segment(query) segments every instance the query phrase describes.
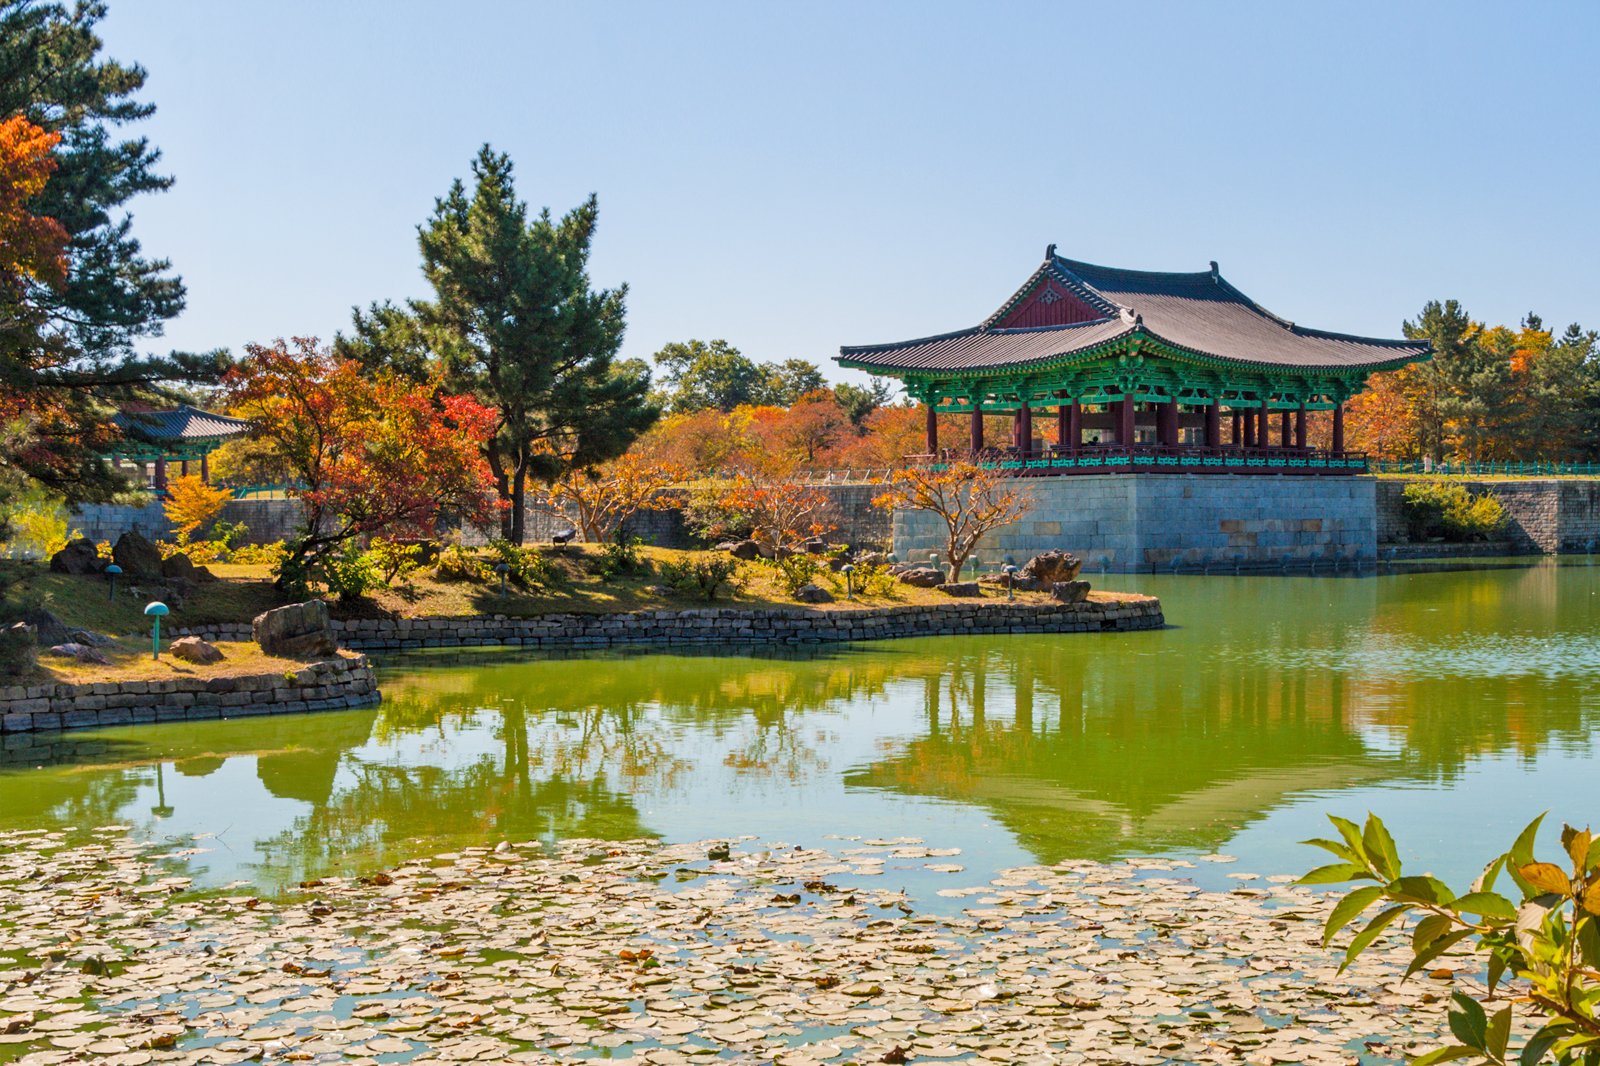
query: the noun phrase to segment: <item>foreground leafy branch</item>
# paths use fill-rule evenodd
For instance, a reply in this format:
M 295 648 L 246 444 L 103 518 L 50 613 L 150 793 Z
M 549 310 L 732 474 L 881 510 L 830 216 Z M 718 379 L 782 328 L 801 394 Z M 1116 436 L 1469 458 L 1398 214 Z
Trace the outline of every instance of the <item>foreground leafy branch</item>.
M 1458 1042 L 1413 1059 L 1413 1066 L 1460 1060 L 1527 1066 L 1600 1066 L 1600 844 L 1588 829 L 1563 828 L 1561 839 L 1571 869 L 1536 859 L 1532 849 L 1543 815 L 1524 829 L 1509 851 L 1491 861 L 1466 894 L 1458 895 L 1432 875 L 1404 875 L 1395 842 L 1380 819 L 1370 813 L 1363 828 L 1344 818 L 1328 816 L 1342 839 L 1306 841 L 1333 854 L 1340 861 L 1312 870 L 1298 882 L 1309 885 L 1372 881 L 1349 892 L 1335 905 L 1324 930 L 1324 945 L 1372 909 L 1378 907 L 1346 947 L 1342 971 L 1399 919 L 1413 914 L 1411 976 L 1464 942 L 1486 960 L 1487 975 L 1481 1000 L 1458 990 L 1452 997 L 1448 1026 Z M 1542 1023 L 1514 1060 L 1509 1050 L 1514 1008 L 1521 1003 Z M 1503 872 L 1518 891 L 1518 902 L 1493 890 Z M 1485 1004 L 1503 1004 L 1490 1014 Z

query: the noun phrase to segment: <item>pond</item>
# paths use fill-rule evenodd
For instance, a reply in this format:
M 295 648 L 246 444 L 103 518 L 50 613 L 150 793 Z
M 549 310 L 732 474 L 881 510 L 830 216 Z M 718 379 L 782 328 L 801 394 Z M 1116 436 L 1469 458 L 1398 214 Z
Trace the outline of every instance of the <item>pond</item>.
M 1396 831 L 1407 861 L 1449 879 L 1466 880 L 1537 812 L 1582 821 L 1600 769 L 1600 571 L 1580 558 L 1454 568 L 1408 567 L 1366 576 L 1105 576 L 1096 584 L 1160 595 L 1171 628 L 1149 633 L 923 639 L 782 653 L 603 653 L 551 660 L 503 649 L 387 658 L 379 673 L 386 701 L 377 710 L 63 733 L 49 763 L 0 763 L 0 821 L 6 829 L 132 825 L 136 835 L 195 843 L 187 870 L 206 886 L 246 880 L 268 891 L 326 873 L 370 871 L 414 857 L 503 840 L 661 837 L 670 841 L 749 837 L 763 843 L 849 848 L 848 838 L 914 838 L 959 851 L 969 876 L 1026 863 L 1085 858 L 1236 856 L 1237 863 L 1196 862 L 1192 876 L 1218 887 L 1228 871 L 1298 872 L 1319 861 L 1299 840 L 1324 834 L 1323 812 L 1380 813 Z M 884 879 L 926 899 L 935 873 L 890 865 Z

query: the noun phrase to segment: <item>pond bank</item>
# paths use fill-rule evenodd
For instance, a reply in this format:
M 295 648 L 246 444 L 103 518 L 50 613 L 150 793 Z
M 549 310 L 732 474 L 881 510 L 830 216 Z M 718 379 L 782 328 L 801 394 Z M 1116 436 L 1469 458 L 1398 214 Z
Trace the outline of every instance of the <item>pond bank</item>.
M 1159 599 L 1145 595 L 1092 593 L 1089 601 L 1074 604 L 954 600 L 947 604 L 821 610 L 726 607 L 602 614 L 566 613 L 524 618 L 500 616 L 334 620 L 332 628 L 341 646 L 364 651 L 476 646 L 517 646 L 556 650 L 645 646 L 800 644 L 850 642 L 930 636 L 1159 630 L 1165 623 Z M 220 640 L 248 639 L 248 624 L 221 624 L 177 631 Z
M 352 653 L 329 660 L 306 663 L 294 669 L 269 673 L 74 682 L 49 682 L 0 688 L 0 729 L 7 750 L 31 743 L 18 735 L 53 731 L 168 721 L 346 709 L 375 705 L 380 698 L 367 656 Z
M 10 948 L 27 972 L 0 1006 L 14 1055 L 83 1048 L 104 1062 L 239 1062 L 280 1056 L 311 1063 L 485 1061 L 550 1064 L 606 1058 L 662 1066 L 706 1060 L 798 1066 L 882 1062 L 1047 1063 L 1395 1063 L 1438 1044 L 1448 979 L 1402 981 L 1406 938 L 1394 933 L 1342 973 L 1319 939 L 1328 897 L 1246 873 L 1232 892 L 1204 891 L 1181 879 L 1183 863 L 1156 860 L 1021 867 L 989 879 L 964 877 L 958 855 L 914 839 L 840 840 L 832 850 L 742 843 L 570 840 L 552 849 L 533 842 L 470 848 L 355 877 L 308 881 L 281 899 L 260 898 L 242 885 L 230 895 L 187 896 L 188 880 L 162 868 L 174 845 L 135 841 L 123 827 L 103 827 L 83 846 L 48 833 L 0 833 L 0 915 Z M 946 879 L 948 906 L 932 910 L 896 889 L 895 870 L 924 864 Z

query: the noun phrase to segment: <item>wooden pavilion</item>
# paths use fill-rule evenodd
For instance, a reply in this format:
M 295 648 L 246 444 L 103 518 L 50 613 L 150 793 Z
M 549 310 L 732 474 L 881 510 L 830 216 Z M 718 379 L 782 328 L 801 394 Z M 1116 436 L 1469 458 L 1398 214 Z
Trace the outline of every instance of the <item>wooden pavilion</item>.
M 1344 448 L 1344 403 L 1363 389 L 1370 374 L 1430 358 L 1427 341 L 1374 339 L 1311 329 L 1278 317 L 1248 298 L 1220 275 L 1215 261 L 1202 273 L 1169 273 L 1104 267 L 1064 258 L 1050 244 L 1043 263 L 995 313 L 977 327 L 905 342 L 840 348 L 839 365 L 899 379 L 909 395 L 927 407 L 926 454 L 907 459 L 935 463 L 974 456 L 1007 469 L 1030 473 L 1095 473 L 1139 471 L 1237 473 L 1352 473 L 1366 470 L 1366 455 Z M 961 448 L 940 448 L 938 415 L 967 415 L 970 437 Z M 1332 410 L 1331 448 L 1308 447 L 1307 414 Z M 984 415 L 1012 414 L 1012 440 L 1000 448 L 984 441 Z M 1034 415 L 1055 408 L 1055 427 L 1041 440 Z
M 188 475 L 190 462 L 196 462 L 203 481 L 209 482 L 209 454 L 226 442 L 246 435 L 252 426 L 248 420 L 222 415 L 185 405 L 169 410 L 126 409 L 114 416 L 113 422 L 124 436 L 111 458 L 132 462 L 143 468 L 149 464 L 148 485 L 158 493 L 166 490 L 168 463 L 179 463 L 181 475 Z

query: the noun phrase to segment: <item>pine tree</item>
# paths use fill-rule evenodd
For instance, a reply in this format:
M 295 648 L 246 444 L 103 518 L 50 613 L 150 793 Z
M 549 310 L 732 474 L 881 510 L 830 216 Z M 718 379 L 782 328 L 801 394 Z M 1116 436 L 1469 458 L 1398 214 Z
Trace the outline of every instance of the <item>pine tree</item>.
M 151 388 L 163 382 L 214 380 L 221 360 L 219 355 L 154 358 L 136 355 L 135 345 L 160 334 L 164 322 L 182 311 L 185 290 L 165 260 L 147 258 L 133 235 L 125 205 L 138 194 L 166 190 L 172 179 L 156 172 L 159 154 L 145 138 L 117 139 L 117 128 L 150 116 L 154 106 L 135 98 L 146 78 L 142 68 L 102 58 L 94 26 L 106 13 L 102 2 L 63 4 L 0 0 L 0 116 L 19 116 L 57 138 L 49 182 L 29 200 L 28 211 L 58 223 L 66 235 L 64 277 L 52 280 L 18 274 L 0 288 L 0 411 L 7 423 L 0 434 L 0 465 L 74 502 L 109 498 L 126 485 L 100 457 L 115 439 L 108 419 L 120 402 L 152 395 Z
M 456 180 L 419 233 L 425 273 L 436 298 L 412 306 L 442 363 L 450 390 L 469 393 L 498 410 L 497 430 L 485 450 L 502 499 L 510 504 L 501 532 L 514 543 L 523 542 L 528 480 L 552 481 L 569 469 L 589 467 L 616 457 L 659 417 L 659 409 L 648 403 L 649 376 L 641 364 L 616 359 L 623 338 L 626 288 L 592 291 L 586 269 L 599 211 L 594 195 L 557 221 L 546 208 L 530 220 L 527 206 L 516 198 L 510 158 L 484 145 L 472 165 L 472 191 Z

